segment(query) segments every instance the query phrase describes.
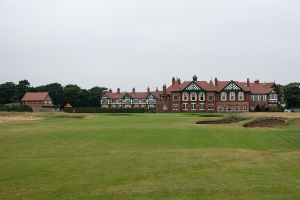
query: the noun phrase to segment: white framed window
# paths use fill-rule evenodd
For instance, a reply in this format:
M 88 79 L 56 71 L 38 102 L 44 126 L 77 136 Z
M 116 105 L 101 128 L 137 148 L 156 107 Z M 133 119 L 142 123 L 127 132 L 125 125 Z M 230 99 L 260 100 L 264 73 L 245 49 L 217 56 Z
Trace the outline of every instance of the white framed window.
M 244 92 L 238 92 L 238 100 L 240 101 L 244 101 Z
M 277 102 L 278 100 L 278 94 L 273 91 L 271 91 L 273 92 L 269 94 L 269 101 L 273 102 Z
M 205 101 L 205 93 L 204 92 L 200 92 L 199 95 L 199 101 Z
M 236 105 L 235 110 L 235 111 L 239 112 L 240 110 L 240 105 Z
M 221 92 L 221 101 L 226 101 L 227 99 L 227 93 L 225 92 Z
M 200 103 L 199 106 L 199 110 L 203 110 L 201 111 L 205 110 L 205 104 L 204 103 Z
M 179 97 L 178 94 L 173 94 L 172 97 L 173 97 L 173 101 L 178 101 L 179 98 L 177 97 Z
M 197 103 L 192 103 L 191 106 L 191 110 L 196 110 L 197 109 L 196 104 Z
M 196 101 L 197 99 L 197 93 L 196 92 L 192 92 L 191 91 L 190 96 L 191 101 Z
M 243 105 L 242 107 L 243 111 L 247 111 L 247 105 Z
M 189 94 L 187 92 L 183 92 L 182 97 L 183 95 L 183 101 L 188 101 L 189 99 Z
M 188 110 L 188 104 L 187 103 L 183 103 L 182 106 L 183 111 L 184 110 Z
M 179 104 L 173 104 L 173 110 L 179 110 Z
M 230 101 L 235 101 L 235 92 L 230 92 Z
M 215 110 L 214 109 L 214 105 L 213 104 L 209 104 L 208 106 L 208 110 L 211 111 Z
M 218 105 L 217 108 L 218 113 L 219 112 L 223 112 L 223 106 L 222 105 Z

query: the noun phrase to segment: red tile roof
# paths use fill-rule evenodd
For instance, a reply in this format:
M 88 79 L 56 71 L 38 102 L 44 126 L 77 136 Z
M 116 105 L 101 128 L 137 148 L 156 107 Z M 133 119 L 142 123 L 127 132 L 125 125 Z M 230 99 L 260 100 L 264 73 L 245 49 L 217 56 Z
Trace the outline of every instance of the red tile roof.
M 131 93 L 127 92 L 121 92 L 119 93 L 115 92 L 109 93 L 111 92 L 107 92 L 105 95 L 110 99 L 120 99 L 124 98 L 125 95 L 129 95 L 131 98 L 136 99 L 143 99 L 147 98 L 150 94 L 155 95 L 153 96 L 157 97 L 159 92 L 149 92 L 151 93 L 145 92 L 133 92 L 135 93 L 129 92 Z
M 63 107 L 66 108 L 72 108 L 72 106 L 68 103 Z
M 48 96 L 48 92 L 26 92 L 26 93 L 21 100 L 22 101 L 42 101 Z

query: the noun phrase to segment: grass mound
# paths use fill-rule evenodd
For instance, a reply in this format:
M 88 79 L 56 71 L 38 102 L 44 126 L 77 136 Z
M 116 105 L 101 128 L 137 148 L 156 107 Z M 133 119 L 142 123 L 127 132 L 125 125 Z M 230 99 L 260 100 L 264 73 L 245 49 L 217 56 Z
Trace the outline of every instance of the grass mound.
M 202 120 L 195 123 L 197 124 L 227 124 L 234 123 L 246 120 L 248 119 L 247 117 L 241 114 L 239 114 L 233 113 L 235 114 L 231 114 L 225 115 L 222 119 L 214 120 Z

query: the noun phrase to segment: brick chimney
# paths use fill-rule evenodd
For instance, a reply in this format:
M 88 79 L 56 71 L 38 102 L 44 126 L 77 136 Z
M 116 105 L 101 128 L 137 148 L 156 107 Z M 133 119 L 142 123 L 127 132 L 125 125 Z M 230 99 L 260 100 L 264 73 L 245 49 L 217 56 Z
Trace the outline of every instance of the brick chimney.
M 175 77 L 172 77 L 172 87 L 175 83 Z
M 117 88 L 117 93 L 120 94 L 120 88 Z
M 133 86 L 132 91 L 133 95 L 135 92 L 135 88 Z
M 111 93 L 112 93 L 112 89 L 109 89 L 108 92 Z
M 197 76 L 195 75 L 191 78 L 193 78 L 193 81 L 197 81 Z
M 247 87 L 250 87 L 250 81 L 248 77 L 247 80 Z
M 163 96 L 166 96 L 167 95 L 166 84 L 164 84 L 163 87 Z
M 180 86 L 181 82 L 181 79 L 179 78 L 177 78 L 177 82 Z
M 258 79 L 254 81 L 255 84 L 259 84 L 259 80 Z
M 216 76 L 215 79 L 214 83 L 215 81 L 215 86 L 219 85 L 218 84 L 218 80 Z
M 148 87 L 147 89 L 147 93 L 150 93 L 150 88 Z

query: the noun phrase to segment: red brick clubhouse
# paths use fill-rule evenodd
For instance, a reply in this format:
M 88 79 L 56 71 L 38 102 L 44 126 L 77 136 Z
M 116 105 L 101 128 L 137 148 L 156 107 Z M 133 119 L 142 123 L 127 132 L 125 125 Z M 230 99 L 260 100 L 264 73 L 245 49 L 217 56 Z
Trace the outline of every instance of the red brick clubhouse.
M 216 77 L 214 81 L 199 81 L 196 75 L 194 75 L 191 81 L 185 81 L 183 82 L 179 79 L 172 78 L 172 84 L 169 86 L 164 85 L 162 91 L 150 91 L 149 87 L 146 92 L 136 92 L 134 88 L 133 88 L 132 92 L 120 92 L 119 88 L 116 93 L 110 90 L 104 94 L 100 102 L 102 108 L 143 108 L 154 109 L 158 112 L 244 112 L 253 111 L 257 105 L 270 108 L 275 108 L 278 104 L 278 94 L 275 82 L 261 83 L 257 80 L 251 83 L 248 78 L 246 82 L 232 81 L 220 81 Z

